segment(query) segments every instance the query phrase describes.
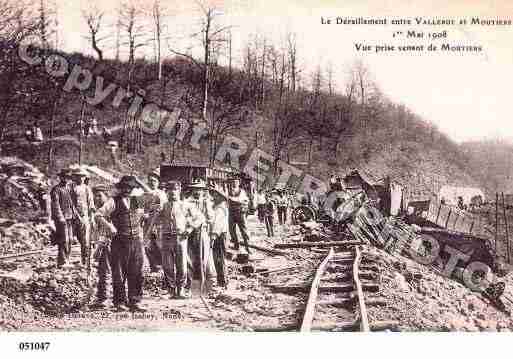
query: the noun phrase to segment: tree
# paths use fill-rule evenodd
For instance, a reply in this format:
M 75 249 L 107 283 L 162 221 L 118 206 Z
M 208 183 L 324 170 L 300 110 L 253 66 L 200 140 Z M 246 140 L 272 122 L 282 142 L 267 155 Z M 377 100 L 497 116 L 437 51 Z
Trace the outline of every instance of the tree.
M 15 123 L 13 113 L 20 108 L 20 104 L 29 97 L 31 89 L 27 85 L 27 78 L 29 73 L 34 70 L 27 64 L 21 60 L 17 53 L 19 45 L 26 36 L 34 34 L 38 34 L 42 27 L 40 25 L 40 18 L 31 2 L 27 1 L 4 0 L 0 0 L 0 83 L 2 83 L 2 87 L 0 91 L 0 143 L 2 142 L 5 134 L 9 127 Z
M 142 5 L 134 0 L 129 0 L 121 5 L 119 12 L 119 24 L 124 36 L 124 40 L 120 44 L 128 46 L 128 67 L 127 90 L 130 91 L 136 56 L 137 50 L 148 45 L 149 41 L 148 34 L 144 20 L 145 13 L 144 13 Z
M 291 92 L 295 92 L 299 73 L 298 69 L 297 56 L 297 35 L 294 33 L 288 33 L 286 37 L 287 39 L 287 53 L 289 65 L 289 80 L 288 82 Z
M 199 32 L 194 35 L 194 37 L 200 37 L 203 53 L 203 62 L 199 61 L 189 54 L 170 49 L 171 53 L 187 58 L 201 70 L 202 74 L 202 107 L 201 111 L 203 124 L 207 124 L 209 141 L 209 158 L 212 160 L 215 156 L 213 138 L 213 134 L 215 131 L 215 118 L 208 118 L 209 93 L 211 84 L 212 67 L 216 64 L 211 60 L 216 58 L 213 52 L 217 52 L 218 44 L 228 42 L 224 36 L 231 26 L 224 26 L 220 24 L 219 18 L 223 13 L 216 7 L 196 1 L 201 13 L 201 23 Z
M 119 12 L 119 25 L 124 37 L 124 41 L 120 44 L 128 46 L 128 65 L 127 88 L 127 96 L 131 96 L 132 83 L 132 79 L 135 68 L 137 51 L 142 48 L 148 45 L 150 40 L 146 29 L 144 9 L 141 4 L 135 0 L 129 0 L 121 5 Z M 142 134 L 140 120 L 136 113 L 129 113 L 129 108 L 127 107 L 124 124 L 122 139 L 128 153 L 133 153 L 142 149 Z
M 156 55 L 156 60 L 158 68 L 157 70 L 158 74 L 158 80 L 161 80 L 162 76 L 162 61 L 161 57 L 162 43 L 162 37 L 165 30 L 165 24 L 164 19 L 167 13 L 165 9 L 160 0 L 154 0 L 151 16 L 152 16 L 154 27 L 154 36 Z
M 86 23 L 88 27 L 89 35 L 84 38 L 89 40 L 94 51 L 97 53 L 98 59 L 101 63 L 103 60 L 103 51 L 100 47 L 100 43 L 107 39 L 107 36 L 101 37 L 100 34 L 102 27 L 102 21 L 104 16 L 104 12 L 99 9 L 94 3 L 87 8 L 82 10 L 82 16 Z

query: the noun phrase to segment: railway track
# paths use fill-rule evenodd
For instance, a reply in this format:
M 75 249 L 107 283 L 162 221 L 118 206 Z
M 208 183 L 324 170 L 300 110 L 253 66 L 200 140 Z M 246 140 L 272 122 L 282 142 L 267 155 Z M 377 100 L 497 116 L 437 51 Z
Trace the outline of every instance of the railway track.
M 367 312 L 366 293 L 379 291 L 379 287 L 376 281 L 378 275 L 377 268 L 369 266 L 370 261 L 362 258 L 362 250 L 356 245 L 350 251 L 336 252 L 331 248 L 316 270 L 310 289 L 303 318 L 300 327 L 300 332 L 308 332 L 314 330 L 355 329 L 368 333 L 371 329 Z M 333 308 L 337 309 L 337 319 L 343 320 L 335 322 L 326 321 L 326 317 L 333 318 Z M 379 329 L 381 323 L 375 323 L 375 329 Z M 362 265 L 364 259 L 366 266 Z
M 22 259 L 28 257 L 40 255 L 55 256 L 57 255 L 57 249 L 53 247 L 45 247 L 45 248 L 37 250 L 28 251 L 15 253 L 6 254 L 0 256 L 0 262 L 14 261 Z M 81 247 L 77 244 L 71 245 L 72 254 L 77 254 Z

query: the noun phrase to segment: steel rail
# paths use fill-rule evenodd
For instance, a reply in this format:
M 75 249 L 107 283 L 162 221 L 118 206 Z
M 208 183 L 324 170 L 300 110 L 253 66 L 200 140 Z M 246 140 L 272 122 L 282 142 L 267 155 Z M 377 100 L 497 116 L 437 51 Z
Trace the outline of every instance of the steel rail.
M 353 266 L 353 279 L 356 289 L 357 293 L 359 310 L 360 314 L 360 327 L 361 331 L 365 332 L 369 332 L 370 330 L 367 313 L 362 286 L 359 277 L 359 266 L 361 259 L 361 251 L 358 246 L 354 248 L 356 254 Z
M 321 263 L 317 269 L 312 283 L 306 307 L 305 312 L 300 329 L 301 332 L 307 332 L 311 331 L 313 320 L 314 312 L 318 294 L 318 289 L 320 284 L 321 278 L 325 271 L 325 269 L 328 263 L 334 255 L 334 251 L 331 247 L 328 254 Z

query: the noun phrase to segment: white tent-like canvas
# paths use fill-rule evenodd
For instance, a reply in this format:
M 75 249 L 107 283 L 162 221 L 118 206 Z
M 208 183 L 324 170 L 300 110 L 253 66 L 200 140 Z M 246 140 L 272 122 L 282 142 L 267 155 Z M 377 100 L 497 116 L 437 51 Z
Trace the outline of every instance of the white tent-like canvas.
M 457 205 L 458 201 L 458 197 L 462 197 L 464 205 L 470 205 L 472 197 L 480 196 L 484 202 L 485 197 L 484 193 L 481 189 L 477 188 L 466 187 L 448 186 L 441 186 L 439 193 L 438 200 L 440 201 L 444 200 L 446 204 L 453 205 Z

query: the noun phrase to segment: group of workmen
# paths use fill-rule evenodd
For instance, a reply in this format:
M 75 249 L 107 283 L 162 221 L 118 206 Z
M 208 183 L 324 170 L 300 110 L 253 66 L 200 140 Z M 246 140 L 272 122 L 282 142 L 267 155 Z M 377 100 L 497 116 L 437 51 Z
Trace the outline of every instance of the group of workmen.
M 274 237 L 274 214 L 276 209 L 279 225 L 284 226 L 287 222 L 289 211 L 296 207 L 295 198 L 293 194 L 283 188 L 276 188 L 267 191 L 261 190 L 256 191 L 254 198 L 256 205 L 258 219 L 261 223 L 265 223 L 267 233 L 267 237 Z M 290 214 L 291 221 L 292 223 L 292 217 Z
M 240 177 L 231 177 L 228 188 L 212 183 L 207 185 L 203 180 L 196 179 L 184 186 L 181 182 L 173 180 L 161 182 L 159 170 L 149 173 L 147 184 L 135 176 L 123 176 L 115 186 L 116 192 L 112 195 L 109 187 L 100 185 L 90 188 L 88 181 L 88 172 L 81 168 L 63 169 L 58 174 L 60 181 L 51 191 L 51 220 L 55 224 L 54 241 L 58 248 L 57 266 L 69 268 L 72 237 L 76 236 L 81 247 L 81 265 L 90 268 L 93 242 L 95 246 L 93 257 L 98 263 L 98 281 L 95 307 L 102 308 L 107 298 L 107 278 L 109 269 L 112 277 L 113 303 L 116 310 L 146 311 L 141 305 L 143 278 L 143 265 L 146 257 L 153 272 L 163 271 L 165 284 L 172 298 L 182 299 L 190 297 L 192 279 L 200 279 L 200 293 L 222 291 L 228 284 L 225 258 L 227 233 L 230 233 L 233 249 L 238 251 L 240 246 L 236 231 L 238 226 L 249 256 L 249 238 L 246 228 L 246 219 L 249 203 L 249 196 L 241 187 Z

